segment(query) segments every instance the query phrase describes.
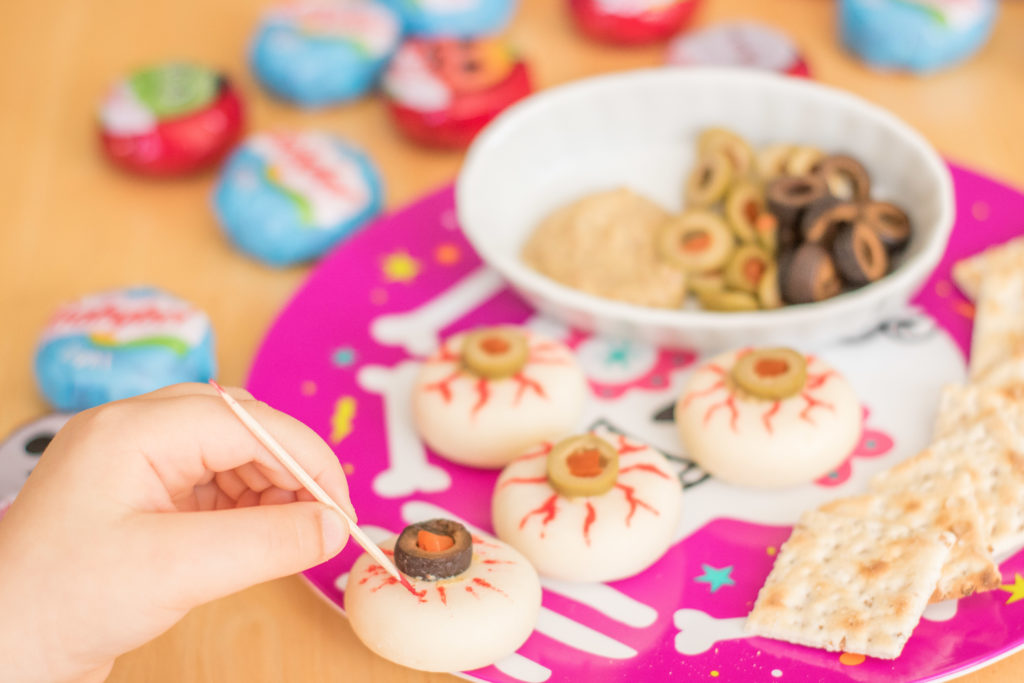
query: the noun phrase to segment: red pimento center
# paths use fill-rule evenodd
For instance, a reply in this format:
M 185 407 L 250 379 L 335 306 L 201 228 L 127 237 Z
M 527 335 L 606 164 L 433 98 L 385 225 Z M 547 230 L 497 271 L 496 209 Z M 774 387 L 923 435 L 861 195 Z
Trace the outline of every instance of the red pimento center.
M 695 231 L 684 234 L 681 239 L 681 247 L 683 251 L 688 253 L 704 251 L 711 245 L 712 240 L 709 234 L 705 232 L 699 232 Z
M 755 365 L 754 370 L 759 376 L 766 377 L 775 377 L 786 373 L 789 369 L 789 365 L 785 360 L 776 358 L 765 358 L 758 361 Z
M 750 223 L 754 223 L 760 213 L 758 203 L 754 200 L 750 199 L 744 205 L 743 210 L 747 219 Z
M 481 341 L 480 345 L 483 351 L 489 354 L 497 355 L 508 352 L 510 345 L 505 339 L 497 337 L 488 337 Z
M 744 277 L 750 282 L 755 284 L 760 282 L 766 268 L 764 262 L 758 259 L 751 258 L 744 263 L 743 269 Z
M 770 233 L 777 229 L 777 219 L 771 214 L 766 212 L 758 215 L 754 223 L 756 230 L 762 233 Z
M 597 477 L 603 472 L 605 464 L 601 455 L 597 449 L 587 449 L 574 452 L 569 455 L 566 460 L 569 471 L 574 477 L 589 478 Z
M 436 553 L 441 552 L 450 548 L 454 545 L 454 540 L 450 537 L 446 535 L 433 533 L 424 529 L 419 529 L 417 536 L 417 546 L 422 550 L 432 553 Z

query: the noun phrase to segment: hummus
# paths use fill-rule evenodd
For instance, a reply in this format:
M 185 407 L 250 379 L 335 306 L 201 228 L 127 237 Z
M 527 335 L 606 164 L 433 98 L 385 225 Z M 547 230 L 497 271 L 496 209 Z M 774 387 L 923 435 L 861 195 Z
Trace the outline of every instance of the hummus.
M 650 307 L 679 308 L 686 294 L 684 272 L 662 261 L 659 255 L 657 238 L 660 229 L 669 218 L 669 214 L 653 202 L 625 188 L 589 195 L 557 210 L 544 219 L 526 243 L 522 253 L 525 263 L 539 272 L 567 286 L 602 297 Z

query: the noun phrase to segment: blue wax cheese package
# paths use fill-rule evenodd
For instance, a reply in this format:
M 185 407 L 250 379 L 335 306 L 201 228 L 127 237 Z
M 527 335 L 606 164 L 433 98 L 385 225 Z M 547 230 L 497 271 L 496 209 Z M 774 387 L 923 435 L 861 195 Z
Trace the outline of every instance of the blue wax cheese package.
M 70 412 L 84 410 L 106 402 L 131 397 L 180 382 L 206 382 L 214 375 L 215 365 L 212 329 L 207 315 L 189 303 L 157 289 L 147 287 L 98 293 L 60 307 L 45 328 L 35 358 L 35 373 L 40 389 L 49 402 L 60 411 Z
M 904 69 L 922 73 L 938 70 L 964 60 L 981 48 L 991 33 L 997 10 L 997 0 L 840 0 L 840 28 L 844 44 L 866 62 L 881 69 Z
M 380 73 L 401 41 L 401 21 L 391 9 L 377 2 L 311 2 L 307 1 L 274 7 L 266 12 L 251 47 L 250 63 L 259 81 L 275 95 L 304 106 L 315 107 L 352 100 L 365 94 L 374 86 Z
M 311 260 L 321 255 L 339 241 L 364 225 L 379 213 L 383 199 L 382 185 L 376 168 L 364 153 L 336 137 L 322 132 L 279 132 L 255 134 L 235 151 L 224 168 L 214 195 L 215 209 L 222 227 L 231 241 L 244 252 L 271 265 L 282 266 Z
M 406 33 L 413 36 L 424 37 L 474 37 L 499 33 L 506 27 L 517 6 L 517 0 L 382 0 L 401 15 Z

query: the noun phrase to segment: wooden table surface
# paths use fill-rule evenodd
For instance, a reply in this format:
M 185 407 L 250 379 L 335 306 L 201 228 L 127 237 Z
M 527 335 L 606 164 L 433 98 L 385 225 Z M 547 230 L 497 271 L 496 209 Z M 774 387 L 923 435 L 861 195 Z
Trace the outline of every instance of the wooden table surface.
M 32 378 L 31 359 L 39 330 L 58 303 L 103 289 L 144 282 L 168 289 L 204 308 L 214 320 L 221 382 L 240 385 L 265 330 L 310 270 L 306 266 L 273 271 L 236 253 L 221 236 L 209 207 L 214 174 L 171 181 L 144 181 L 113 171 L 99 155 L 94 125 L 95 105 L 111 81 L 135 65 L 165 58 L 189 58 L 223 68 L 235 78 L 246 99 L 251 131 L 273 126 L 316 127 L 334 131 L 363 145 L 383 169 L 390 207 L 399 207 L 454 178 L 462 155 L 419 150 L 397 137 L 378 98 L 317 112 L 304 112 L 268 98 L 256 85 L 245 64 L 246 46 L 263 3 L 258 0 L 6 0 L 0 10 L 0 81 L 4 106 L 0 115 L 0 189 L 0 312 L 4 330 L 0 343 L 0 434 L 47 411 Z M 921 131 L 945 156 L 1024 188 L 1024 86 L 1024 4 L 1005 2 L 992 41 L 962 67 L 926 79 L 873 73 L 839 49 L 832 0 L 705 0 L 695 20 L 699 26 L 728 18 L 759 18 L 786 28 L 802 46 L 818 80 L 847 88 L 891 110 Z M 410 671 L 381 660 L 359 645 L 345 621 L 294 577 L 259 586 L 197 609 L 163 637 L 119 659 L 110 680 L 163 682 L 298 681 L 445 681 L 453 678 Z M 510 32 L 532 64 L 537 83 L 546 87 L 591 74 L 659 64 L 664 48 L 610 49 L 586 42 L 575 34 L 561 0 L 524 0 Z M 967 677 L 972 682 L 1020 681 L 1024 653 Z

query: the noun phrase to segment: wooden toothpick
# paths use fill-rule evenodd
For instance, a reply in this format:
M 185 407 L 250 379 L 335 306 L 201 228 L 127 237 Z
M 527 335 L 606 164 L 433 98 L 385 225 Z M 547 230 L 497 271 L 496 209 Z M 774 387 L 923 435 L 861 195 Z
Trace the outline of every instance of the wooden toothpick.
M 352 538 L 395 579 L 411 592 L 415 594 L 415 590 L 393 563 L 376 544 L 372 542 L 351 518 L 316 482 L 302 467 L 266 429 L 215 381 L 211 379 L 210 383 L 224 400 L 232 411 L 265 448 L 320 502 L 326 505 L 336 512 L 346 521 Z

